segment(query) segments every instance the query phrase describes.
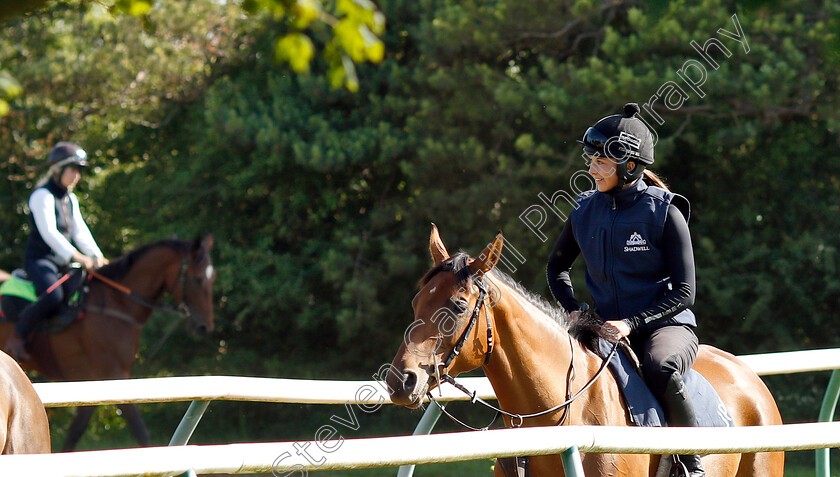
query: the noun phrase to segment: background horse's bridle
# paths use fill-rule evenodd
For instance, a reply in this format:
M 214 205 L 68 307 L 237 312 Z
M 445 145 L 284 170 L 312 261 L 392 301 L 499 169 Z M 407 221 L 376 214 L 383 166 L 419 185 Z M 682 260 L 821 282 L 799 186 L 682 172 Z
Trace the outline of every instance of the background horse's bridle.
M 479 294 L 469 322 L 463 333 L 443 363 L 434 365 L 439 387 L 444 381 L 449 383 L 469 396 L 472 403 L 479 403 L 497 412 L 490 424 L 480 428 L 473 427 L 461 421 L 446 410 L 444 405 L 434 398 L 431 391 L 427 391 L 427 397 L 440 408 L 441 412 L 458 424 L 471 430 L 488 430 L 502 414 L 510 418 L 512 427 L 520 427 L 526 418 L 534 418 L 555 412 L 563 408 L 564 413 L 558 425 L 562 425 L 566 419 L 569 405 L 589 388 L 600 376 L 604 371 L 617 350 L 618 342 L 616 342 L 596 373 L 578 392 L 572 395 L 571 386 L 575 376 L 574 365 L 574 351 L 571 334 L 569 338 L 571 354 L 569 370 L 567 376 L 566 397 L 565 401 L 549 409 L 534 413 L 526 414 L 511 413 L 493 405 L 478 397 L 476 391 L 471 391 L 456 381 L 448 372 L 448 368 L 451 363 L 458 355 L 472 329 L 477 321 L 487 295 L 487 289 L 480 277 L 471 277 L 479 290 Z M 493 334 L 489 314 L 485 306 L 485 314 L 487 321 L 487 350 L 484 361 L 485 365 L 489 362 L 493 348 Z M 442 375 L 438 369 L 442 367 L 444 371 Z

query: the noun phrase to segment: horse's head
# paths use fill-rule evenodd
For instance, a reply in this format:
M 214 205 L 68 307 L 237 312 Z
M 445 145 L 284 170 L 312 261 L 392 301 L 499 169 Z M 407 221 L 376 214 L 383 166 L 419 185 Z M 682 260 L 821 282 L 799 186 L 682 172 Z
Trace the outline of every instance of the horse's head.
M 189 331 L 204 336 L 214 330 L 214 313 L 212 289 L 216 274 L 209 255 L 213 244 L 213 234 L 208 234 L 202 239 L 196 239 L 189 250 L 185 269 L 180 273 L 184 274 L 180 279 L 182 283 L 174 285 L 181 290 L 181 303 L 185 306 L 189 316 L 188 327 Z
M 500 257 L 503 241 L 501 233 L 474 259 L 461 252 L 451 258 L 438 234 L 437 228 L 433 225 L 430 240 L 430 252 L 435 265 L 420 282 L 420 290 L 413 299 L 414 321 L 405 332 L 404 341 L 397 353 L 385 380 L 393 403 L 413 408 L 420 406 L 426 393 L 439 385 L 438 377 L 447 374 L 454 376 L 482 365 L 490 346 L 485 332 L 484 313 L 490 313 L 486 308 L 479 317 L 477 308 L 489 306 L 490 297 L 484 297 L 478 287 L 480 278 L 495 266 Z

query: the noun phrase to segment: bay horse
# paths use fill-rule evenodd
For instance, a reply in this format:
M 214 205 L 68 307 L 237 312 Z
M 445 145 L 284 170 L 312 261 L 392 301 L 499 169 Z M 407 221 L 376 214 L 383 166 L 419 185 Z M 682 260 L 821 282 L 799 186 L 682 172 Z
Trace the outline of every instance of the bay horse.
M 84 301 L 84 317 L 75 321 L 62 331 L 52 334 L 40 331 L 32 338 L 29 361 L 22 363 L 23 368 L 37 370 L 50 381 L 79 381 L 129 378 L 138 352 L 142 328 L 155 309 L 161 309 L 158 303 L 166 291 L 179 303 L 178 310 L 189 318 L 187 324 L 190 331 L 203 336 L 214 329 L 212 288 L 216 275 L 210 257 L 214 237 L 209 234 L 203 238 L 190 241 L 172 239 L 159 241 L 142 246 L 96 271 L 88 283 L 89 291 Z M 77 407 L 63 446 L 63 451 L 70 451 L 75 447 L 88 425 L 96 406 Z M 150 445 L 149 434 L 135 404 L 118 405 L 137 442 L 142 446 Z M 13 323 L 0 323 L 0 343 L 4 342 L 13 329 Z
M 430 252 L 435 265 L 421 280 L 420 289 L 412 301 L 415 318 L 392 362 L 386 381 L 392 402 L 411 408 L 420 408 L 426 395 L 440 384 L 439 380 L 481 367 L 494 389 L 501 409 L 516 416 L 548 410 L 565 401 L 594 377 L 604 362 L 601 357 L 587 348 L 575 333 L 566 313 L 525 289 L 504 273 L 494 269 L 499 260 L 504 242 L 501 231 L 476 259 L 462 252 L 450 257 L 434 225 L 430 238 Z M 758 376 L 734 356 L 710 346 L 701 345 L 694 367 L 716 388 L 737 426 L 758 426 L 783 424 L 772 395 Z M 516 426 L 587 425 L 630 426 L 631 422 L 613 375 L 606 372 L 564 410 L 560 409 L 538 417 L 513 420 Z M 784 465 L 784 452 L 710 455 L 701 458 L 708 477 L 782 477 Z M 589 476 L 651 477 L 656 474 L 660 459 L 658 455 L 589 453 L 582 456 L 584 472 Z M 530 475 L 536 477 L 565 476 L 560 455 L 532 456 L 529 461 Z M 502 465 L 495 465 L 495 476 L 505 477 Z M 505 425 L 511 426 L 511 417 L 504 415 Z M 578 383 L 571 382 L 570 375 L 577 375 Z M 480 285 L 488 294 L 475 290 Z
M 18 454 L 51 453 L 50 429 L 46 412 L 40 399 L 28 377 L 14 360 L 5 353 L 0 352 L 0 407 L 0 448 L 3 454 Z

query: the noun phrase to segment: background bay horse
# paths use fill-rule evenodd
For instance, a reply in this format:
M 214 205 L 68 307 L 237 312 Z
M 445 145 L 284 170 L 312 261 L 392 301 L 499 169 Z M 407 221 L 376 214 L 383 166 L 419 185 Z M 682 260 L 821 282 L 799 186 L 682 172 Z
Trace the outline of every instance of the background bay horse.
M 189 317 L 188 326 L 190 330 L 202 335 L 214 330 L 212 288 L 216 275 L 209 255 L 214 240 L 211 234 L 195 241 L 163 240 L 142 246 L 96 271 L 107 281 L 94 277 L 89 283 L 89 292 L 85 300 L 85 316 L 56 334 L 36 333 L 30 348 L 31 360 L 22 364 L 24 368 L 37 370 L 47 378 L 56 381 L 79 381 L 129 378 L 138 350 L 142 328 L 167 290 L 179 304 L 179 309 Z M 63 446 L 64 451 L 72 450 L 84 432 L 96 406 L 78 407 Z M 134 404 L 118 405 L 134 436 L 143 447 L 149 445 L 149 434 Z M 9 322 L 0 324 L 0 343 L 4 342 L 14 326 Z
M 4 353 L 0 351 L 0 447 L 2 454 L 45 453 L 51 453 L 49 422 L 44 407 L 28 377 L 13 359 Z
M 522 287 L 506 275 L 493 269 L 500 257 L 503 241 L 501 233 L 475 260 L 462 253 L 450 257 L 434 226 L 430 239 L 430 251 L 435 265 L 421 281 L 420 290 L 412 301 L 415 319 L 394 359 L 386 381 L 393 402 L 411 408 L 419 407 L 428 391 L 439 385 L 435 368 L 441 366 L 439 374 L 454 376 L 481 366 L 493 386 L 502 410 L 519 414 L 534 413 L 551 408 L 567 399 L 567 392 L 575 392 L 597 372 L 603 360 L 570 334 L 570 326 L 563 312 Z M 772 396 L 760 378 L 734 356 L 704 344 L 700 349 L 694 368 L 710 381 L 722 398 L 737 426 L 777 425 L 783 423 Z M 604 372 L 590 388 L 571 404 L 562 424 L 631 426 L 613 375 Z M 710 455 L 702 458 L 708 477 L 782 477 L 784 465 L 784 452 L 769 453 Z M 629 454 L 623 455 L 585 454 L 582 461 L 586 475 L 645 477 L 654 476 L 660 460 L 659 456 Z M 533 477 L 564 476 L 560 455 L 531 457 L 529 467 Z M 478 301 L 472 289 L 477 276 L 483 276 L 489 292 L 479 316 L 471 330 L 468 325 Z M 524 420 L 523 426 L 544 426 L 560 424 L 565 411 L 560 410 L 543 416 Z M 462 335 L 465 339 L 460 353 L 446 366 L 442 366 Z M 566 389 L 572 361 L 578 380 Z M 492 326 L 494 339 L 492 349 L 485 331 Z M 495 476 L 504 476 L 501 466 L 496 465 Z M 505 416 L 509 428 L 511 419 Z

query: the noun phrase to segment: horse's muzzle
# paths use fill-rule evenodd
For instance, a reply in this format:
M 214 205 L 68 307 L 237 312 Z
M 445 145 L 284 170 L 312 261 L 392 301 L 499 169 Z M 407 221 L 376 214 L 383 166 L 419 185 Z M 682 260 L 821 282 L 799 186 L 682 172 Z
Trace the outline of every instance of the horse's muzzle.
M 209 323 L 203 319 L 198 318 L 196 314 L 192 314 L 190 319 L 188 323 L 188 330 L 196 335 L 201 337 L 206 336 L 213 331 L 214 327 L 212 323 Z
M 391 399 L 393 403 L 410 408 L 418 408 L 422 403 L 422 399 L 426 389 L 418 389 L 418 377 L 415 371 L 409 370 L 403 370 L 399 375 L 393 374 L 389 374 L 387 382 Z

